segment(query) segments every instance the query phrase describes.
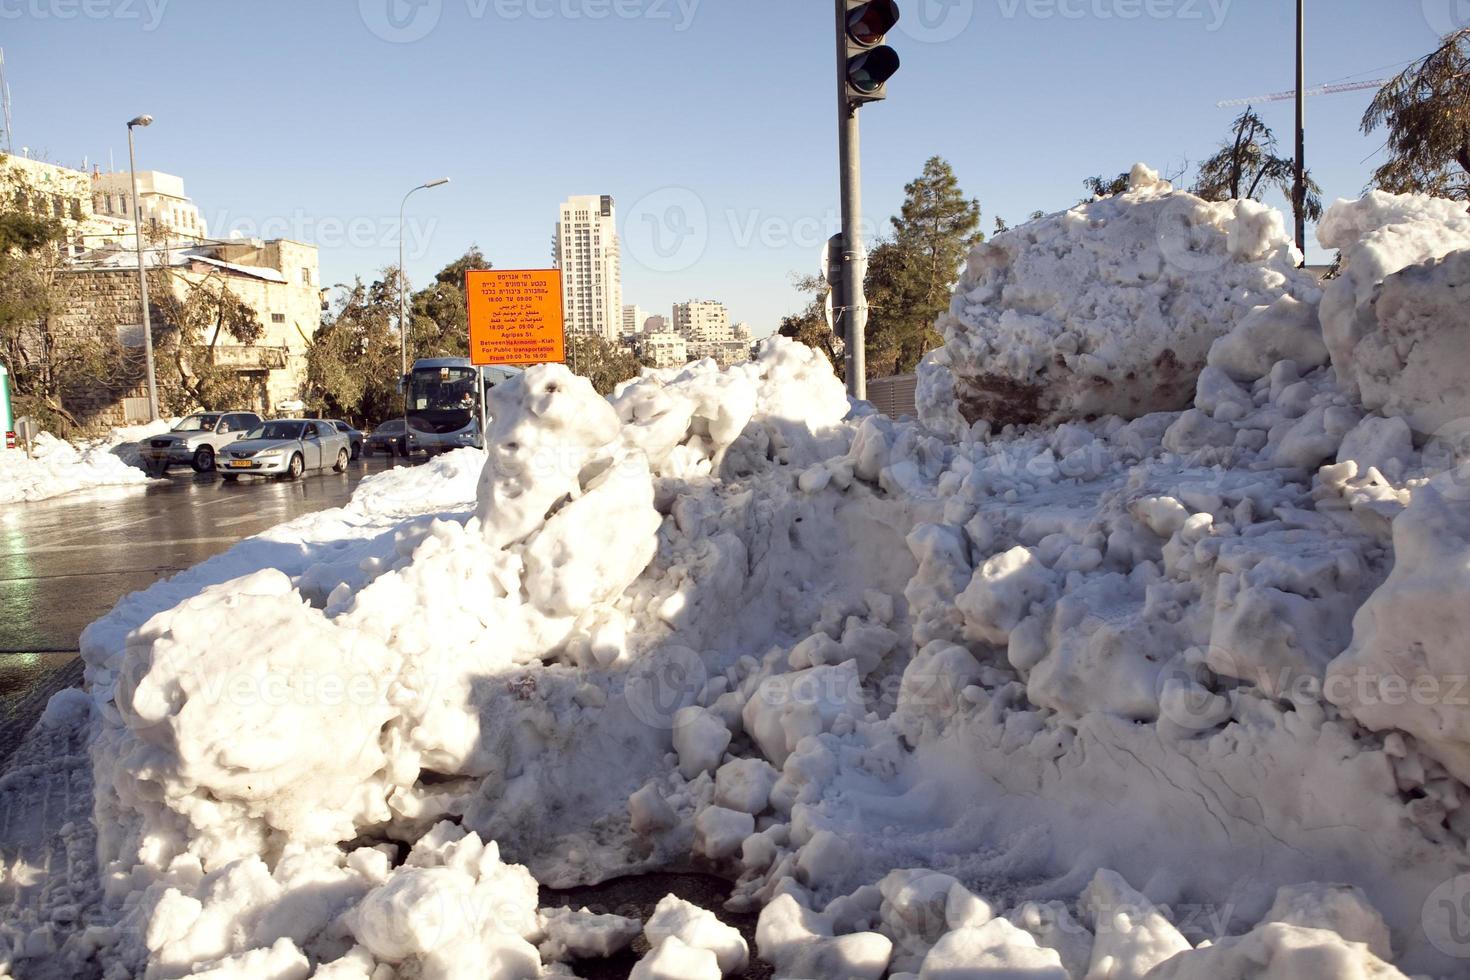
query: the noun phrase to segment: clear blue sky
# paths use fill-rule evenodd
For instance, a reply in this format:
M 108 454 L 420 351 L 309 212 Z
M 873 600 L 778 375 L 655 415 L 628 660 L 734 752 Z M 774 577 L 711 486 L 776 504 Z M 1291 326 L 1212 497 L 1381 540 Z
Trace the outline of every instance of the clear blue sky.
M 61 164 L 126 162 L 125 120 L 146 111 L 158 118 L 140 137 L 141 165 L 181 175 L 217 234 L 238 228 L 318 241 L 325 283 L 348 281 L 396 261 L 396 216 L 403 192 L 424 180 L 448 174 L 451 186 L 417 194 L 411 203 L 409 273 L 420 282 L 475 242 L 501 268 L 547 266 L 557 203 L 571 193 L 613 194 L 624 233 L 624 300 L 660 313 L 682 298 L 716 298 L 763 334 L 799 304 L 790 273 L 814 271 L 837 208 L 831 1 L 822 0 L 0 0 L 0 32 L 14 104 L 15 147 Z M 930 154 L 950 159 L 966 192 L 980 199 L 988 232 L 997 214 L 1011 222 L 1076 203 L 1087 175 L 1122 171 L 1138 159 L 1166 169 L 1214 151 L 1234 113 L 1214 103 L 1292 87 L 1293 4 L 1284 0 L 899 0 L 910 27 L 890 37 L 905 61 L 886 102 L 863 111 L 868 216 L 884 222 Z M 1459 0 L 1309 0 L 1308 84 L 1372 72 L 1428 52 Z M 1357 134 L 1368 92 L 1309 101 L 1309 162 L 1328 199 L 1360 193 L 1380 142 Z M 1290 153 L 1292 105 L 1281 101 L 1259 107 Z

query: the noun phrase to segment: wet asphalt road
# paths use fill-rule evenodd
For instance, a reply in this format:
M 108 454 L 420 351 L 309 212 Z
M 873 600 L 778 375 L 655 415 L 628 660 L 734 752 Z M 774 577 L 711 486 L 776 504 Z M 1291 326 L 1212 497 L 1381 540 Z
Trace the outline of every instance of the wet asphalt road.
M 362 478 L 400 464 L 381 456 L 352 463 L 345 474 L 314 473 L 297 482 L 248 479 L 227 485 L 213 474 L 197 475 L 187 468 L 172 469 L 167 481 L 142 488 L 110 488 L 0 508 L 0 765 L 8 759 L 53 692 L 80 683 L 82 665 L 77 655 L 80 632 L 125 596 L 221 552 L 238 541 L 301 515 L 345 504 Z

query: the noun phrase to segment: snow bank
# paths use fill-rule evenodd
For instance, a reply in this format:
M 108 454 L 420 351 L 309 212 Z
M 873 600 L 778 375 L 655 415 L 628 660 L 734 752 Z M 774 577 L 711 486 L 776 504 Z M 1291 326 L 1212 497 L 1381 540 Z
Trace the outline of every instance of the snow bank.
M 1315 307 L 1318 292 L 1312 277 L 1295 269 L 1299 259 L 1278 212 L 1253 201 L 1210 203 L 1174 188 L 1141 164 L 1133 168 L 1127 193 L 1096 200 L 1000 234 L 972 250 L 949 312 L 937 324 L 946 344 L 922 364 L 917 399 L 921 415 L 930 426 L 958 434 L 974 422 L 987 421 L 992 427 L 1116 415 L 1129 418 L 1187 407 L 1211 345 L 1257 308 L 1289 296 Z
M 1470 270 L 1470 214 L 1464 202 L 1374 191 L 1358 201 L 1338 201 L 1326 212 L 1317 232 L 1323 246 L 1341 250 L 1341 274 L 1326 285 L 1321 312 L 1324 334 L 1339 378 L 1369 409 L 1406 418 L 1416 431 L 1429 436 L 1450 423 L 1470 417 L 1470 388 L 1465 384 L 1463 366 L 1470 361 L 1470 326 L 1461 292 Z
M 413 514 L 427 471 L 386 473 L 348 508 L 285 525 L 123 603 L 82 637 L 94 712 L 99 848 L 106 901 L 62 946 L 61 962 L 169 978 L 200 968 L 332 977 L 565 975 L 564 958 L 618 948 L 634 933 L 630 920 L 536 910 L 534 884 L 561 887 L 689 865 L 734 878 L 731 909 L 760 912 L 754 948 L 687 903 L 667 899 L 642 927 L 650 948 L 634 976 L 719 976 L 754 954 L 791 978 L 1036 976 L 1043 977 L 1395 976 L 1462 971 L 1455 918 L 1470 834 L 1465 707 L 1444 687 L 1458 676 L 1466 580 L 1465 472 L 1339 383 L 1313 330 L 1316 296 L 1267 259 L 1197 271 L 1189 296 L 1212 295 L 1232 312 L 1199 331 L 1191 403 L 1178 410 L 990 432 L 848 415 L 848 401 L 819 354 L 776 338 L 750 364 L 649 373 L 605 401 L 560 367 L 537 368 L 499 389 L 489 452 L 442 460 L 442 510 Z M 1386 700 L 1364 678 L 1441 683 L 1427 705 Z M 1078 246 L 1065 276 L 1039 264 L 1038 288 L 1097 277 L 1098 253 Z M 1277 254 L 1279 223 L 1244 209 L 1231 227 Z M 1176 197 L 1155 186 L 1093 214 L 1118 219 Z
M 43 500 L 83 490 L 111 486 L 129 486 L 146 484 L 151 480 L 143 471 L 113 452 L 114 445 L 125 445 L 127 441 L 135 441 L 130 433 L 121 433 L 117 444 L 104 440 L 84 446 L 77 446 L 43 432 L 35 439 L 33 459 L 21 449 L 12 450 L 0 449 L 0 504 Z

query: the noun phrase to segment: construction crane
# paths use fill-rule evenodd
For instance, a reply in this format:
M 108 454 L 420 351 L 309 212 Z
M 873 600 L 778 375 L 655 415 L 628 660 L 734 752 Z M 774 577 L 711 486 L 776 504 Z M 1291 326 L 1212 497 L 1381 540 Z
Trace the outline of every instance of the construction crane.
M 1309 97 L 1380 88 L 1387 83 L 1390 79 L 1377 79 L 1368 81 L 1333 83 L 1304 89 L 1303 96 Z M 1217 107 L 1222 108 L 1242 106 L 1260 103 L 1293 100 L 1296 96 L 1295 89 L 1249 98 L 1233 99 L 1217 102 Z

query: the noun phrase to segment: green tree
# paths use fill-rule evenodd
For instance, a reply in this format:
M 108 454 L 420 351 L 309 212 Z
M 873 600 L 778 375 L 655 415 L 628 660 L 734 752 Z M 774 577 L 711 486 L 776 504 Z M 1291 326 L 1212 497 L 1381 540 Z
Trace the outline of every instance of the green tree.
M 811 295 L 811 299 L 800 313 L 783 317 L 777 331 L 778 335 L 795 340 L 823 353 L 828 359 L 839 379 L 845 379 L 844 353 L 841 341 L 834 335 L 827 321 L 826 298 L 831 288 L 822 277 L 798 277 L 795 283 L 797 290 Z
M 181 278 L 183 296 L 168 282 L 169 273 L 149 277 L 168 285 L 150 290 L 153 305 L 160 315 L 160 328 L 155 330 L 155 360 L 163 409 L 172 414 L 182 414 L 194 409 L 225 410 L 250 404 L 263 391 L 235 367 L 218 363 L 218 345 L 225 337 L 241 345 L 255 345 L 265 331 L 258 312 L 231 291 L 221 275 L 213 272 L 197 283 Z
M 1271 130 L 1251 108 L 1247 108 L 1232 124 L 1231 135 L 1223 142 L 1220 150 L 1200 165 L 1193 193 L 1207 200 L 1220 201 L 1249 199 L 1258 200 L 1267 189 L 1275 187 L 1291 200 L 1294 193 L 1294 160 L 1277 155 L 1277 141 Z M 1322 216 L 1321 189 L 1308 173 L 1306 177 L 1305 213 L 1309 220 L 1316 221 Z
M 374 424 L 400 413 L 402 405 L 398 387 L 401 364 L 397 325 L 398 307 L 398 269 L 387 266 L 373 282 L 365 284 L 359 277 L 327 316 L 309 345 L 304 399 L 312 410 L 325 416 L 343 418 L 358 424 Z
M 608 395 L 622 382 L 638 377 L 645 365 L 631 352 L 624 348 L 616 346 L 600 337 L 591 335 L 568 335 L 567 365 L 577 374 L 588 379 L 599 394 Z
M 115 333 L 71 329 L 61 324 L 68 297 L 68 279 L 64 272 L 65 227 L 48 205 L 50 198 L 41 195 L 19 168 L 12 168 L 0 154 L 0 355 L 10 372 L 17 414 L 34 416 L 48 429 L 63 435 L 83 424 L 65 403 L 68 394 L 124 384 L 129 374 L 128 359 Z
M 1107 178 L 1099 175 L 1086 178 L 1083 182 L 1084 187 L 1089 191 L 1091 196 L 1081 202 L 1088 203 L 1095 198 L 1112 196 L 1126 192 L 1129 186 L 1130 173 L 1125 171 L 1112 178 Z
M 467 306 L 464 288 L 466 273 L 494 268 L 477 246 L 472 246 L 464 255 L 444 267 L 427 287 L 413 294 L 411 304 L 410 357 L 468 357 L 468 329 Z
M 951 294 L 968 252 L 985 237 L 978 231 L 981 215 L 979 201 L 965 197 L 949 164 L 938 156 L 929 158 L 920 177 L 906 186 L 906 195 L 899 214 L 891 219 L 892 236 L 880 242 L 870 255 L 866 282 L 869 316 L 866 343 L 867 375 L 880 377 L 911 372 L 926 353 L 943 343 L 934 326 L 938 317 L 949 306 Z
M 1361 127 L 1365 135 L 1386 127 L 1389 159 L 1374 172 L 1372 184 L 1384 190 L 1401 193 L 1416 192 L 1457 199 L 1470 199 L 1470 27 L 1447 36 L 1435 51 L 1415 62 L 1381 88 L 1363 116 Z

